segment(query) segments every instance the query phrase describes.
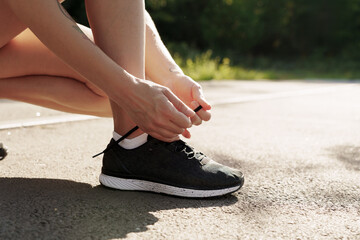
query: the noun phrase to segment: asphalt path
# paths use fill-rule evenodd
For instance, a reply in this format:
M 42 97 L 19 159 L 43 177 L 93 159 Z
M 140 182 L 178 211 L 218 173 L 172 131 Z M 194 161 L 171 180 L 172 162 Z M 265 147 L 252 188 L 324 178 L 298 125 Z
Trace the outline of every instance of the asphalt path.
M 152 193 L 116 191 L 99 186 L 98 177 L 101 167 L 101 157 L 91 159 L 92 155 L 103 150 L 110 139 L 112 130 L 112 119 L 99 119 L 77 121 L 75 116 L 21 103 L 5 101 L 0 102 L 0 139 L 9 149 L 9 155 L 0 162 L 0 239 L 224 239 L 360 239 L 360 82 L 303 81 L 218 81 L 203 83 L 205 94 L 213 104 L 213 120 L 190 130 L 193 136 L 188 142 L 217 161 L 242 170 L 245 176 L 245 184 L 241 190 L 231 195 L 219 198 L 195 200 L 171 197 Z M 57 124 L 50 124 L 21 126 L 35 119 L 42 121 L 50 118 L 59 120 Z

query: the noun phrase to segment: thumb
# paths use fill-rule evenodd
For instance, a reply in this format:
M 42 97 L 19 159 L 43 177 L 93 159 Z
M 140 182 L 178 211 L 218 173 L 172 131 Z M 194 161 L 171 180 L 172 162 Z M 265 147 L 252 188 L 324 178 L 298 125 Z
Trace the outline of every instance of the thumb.
M 193 99 L 199 103 L 204 109 L 205 110 L 209 110 L 211 109 L 211 105 L 207 102 L 203 94 L 201 86 L 197 85 L 194 85 L 192 88 L 192 93 Z

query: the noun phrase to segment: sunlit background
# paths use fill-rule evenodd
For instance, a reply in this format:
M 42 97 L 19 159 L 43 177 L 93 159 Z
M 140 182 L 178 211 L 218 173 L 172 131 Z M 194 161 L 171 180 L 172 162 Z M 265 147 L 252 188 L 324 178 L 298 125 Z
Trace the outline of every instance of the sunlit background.
M 321 78 L 352 79 L 360 78 L 360 72 L 358 68 L 360 44 L 360 0 L 254 0 L 146 0 L 146 7 L 153 18 L 164 41 L 177 61 L 183 68 L 185 72 L 197 80 L 220 79 L 276 79 Z M 83 1 L 68 0 L 63 4 L 78 22 L 87 25 Z

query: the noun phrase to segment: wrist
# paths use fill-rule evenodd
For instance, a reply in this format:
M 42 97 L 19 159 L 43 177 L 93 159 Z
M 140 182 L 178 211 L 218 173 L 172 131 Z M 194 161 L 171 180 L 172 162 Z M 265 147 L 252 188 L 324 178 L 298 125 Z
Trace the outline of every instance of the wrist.
M 121 73 L 116 74 L 115 76 L 111 76 L 109 77 L 111 84 L 108 85 L 107 88 L 108 91 L 105 91 L 109 98 L 114 101 L 116 102 L 120 102 L 126 100 L 127 96 L 138 82 L 139 80 L 134 76 L 122 69 Z
M 176 65 L 174 66 L 173 66 L 168 69 L 169 73 L 170 74 L 174 75 L 183 76 L 184 74 L 184 73 L 181 68 L 177 65 Z
M 160 74 L 162 75 L 158 75 L 160 76 L 153 79 L 151 79 L 151 80 L 159 84 L 164 86 L 168 86 L 172 84 L 173 82 L 181 79 L 185 77 L 187 77 L 186 76 L 180 68 L 170 68 L 165 71 Z

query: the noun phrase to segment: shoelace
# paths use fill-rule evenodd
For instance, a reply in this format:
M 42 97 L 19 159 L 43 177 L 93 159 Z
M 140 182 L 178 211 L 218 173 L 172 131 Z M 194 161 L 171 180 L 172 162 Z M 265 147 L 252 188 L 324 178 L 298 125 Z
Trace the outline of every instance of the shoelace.
M 185 142 L 181 140 L 180 140 L 170 143 L 166 143 L 175 147 L 175 151 L 178 152 L 182 152 L 187 155 L 188 159 L 194 159 L 201 161 L 205 156 L 202 152 L 198 152 L 194 151 L 194 148 L 190 146 Z
M 108 151 L 117 144 L 122 141 L 129 136 L 134 132 L 140 128 L 137 126 L 136 126 L 133 128 L 125 134 L 119 139 L 111 144 L 109 144 L 105 150 L 93 156 L 94 159 L 96 157 L 107 152 Z M 195 110 L 194 108 L 194 112 L 196 112 L 203 108 L 202 107 L 200 104 Z M 178 142 L 176 141 L 172 143 Z

